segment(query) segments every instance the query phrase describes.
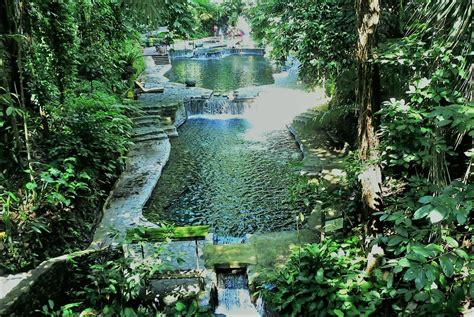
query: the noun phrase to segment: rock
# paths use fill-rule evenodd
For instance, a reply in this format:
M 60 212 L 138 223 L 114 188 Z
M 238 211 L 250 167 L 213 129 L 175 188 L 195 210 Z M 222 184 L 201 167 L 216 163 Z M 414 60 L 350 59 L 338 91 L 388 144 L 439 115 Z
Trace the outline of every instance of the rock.
M 162 300 L 164 304 L 168 306 L 172 305 L 182 298 L 193 297 L 197 295 L 201 291 L 202 287 L 202 282 L 197 278 L 174 278 L 170 279 L 151 280 L 151 286 L 152 292 L 159 296 Z
M 186 82 L 185 80 L 186 87 L 195 87 L 196 85 L 196 81 L 192 79 L 186 79 Z

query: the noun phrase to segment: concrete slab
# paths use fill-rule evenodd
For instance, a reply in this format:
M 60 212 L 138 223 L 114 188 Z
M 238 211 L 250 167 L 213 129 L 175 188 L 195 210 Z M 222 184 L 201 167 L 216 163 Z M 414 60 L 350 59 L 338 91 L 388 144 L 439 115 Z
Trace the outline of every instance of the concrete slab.
M 166 263 L 167 270 L 172 271 L 185 271 L 198 270 L 203 267 L 202 262 L 198 260 L 197 242 L 194 240 L 190 241 L 173 241 L 163 246 L 162 254 L 160 255 L 160 259 Z

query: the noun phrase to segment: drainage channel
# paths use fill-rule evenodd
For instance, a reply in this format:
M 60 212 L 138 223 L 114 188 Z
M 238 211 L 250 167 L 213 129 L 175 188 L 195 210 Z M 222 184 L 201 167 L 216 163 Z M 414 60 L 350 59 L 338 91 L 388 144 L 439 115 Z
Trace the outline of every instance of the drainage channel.
M 248 285 L 248 280 L 245 267 L 240 269 L 222 269 L 216 270 L 217 278 L 217 290 L 218 304 L 214 315 L 221 317 L 238 317 L 242 316 L 251 317 L 258 317 L 262 316 L 258 311 L 256 307 L 252 302 Z
M 242 267 L 240 268 L 215 268 L 215 272 L 217 277 L 217 306 L 215 310 L 215 315 L 221 317 L 255 316 L 258 317 L 262 316 L 252 301 L 249 289 L 247 273 L 247 267 Z M 242 244 L 248 242 L 248 236 L 238 237 L 228 236 L 213 234 L 212 240 L 214 245 Z

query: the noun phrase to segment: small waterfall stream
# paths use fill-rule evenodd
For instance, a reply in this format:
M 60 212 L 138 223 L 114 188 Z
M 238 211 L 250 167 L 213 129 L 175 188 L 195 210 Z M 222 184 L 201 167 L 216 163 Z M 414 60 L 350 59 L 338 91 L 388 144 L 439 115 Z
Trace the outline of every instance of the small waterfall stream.
M 241 115 L 250 107 L 250 103 L 235 102 L 231 100 L 226 96 L 213 96 L 208 99 L 201 98 L 197 99 L 191 99 L 185 102 L 185 106 L 188 116 L 201 115 Z
M 217 274 L 218 286 L 218 305 L 215 312 L 216 316 L 225 317 L 259 317 L 261 316 L 254 305 L 251 300 L 246 273 L 242 270 L 233 270 L 226 272 L 221 272 Z

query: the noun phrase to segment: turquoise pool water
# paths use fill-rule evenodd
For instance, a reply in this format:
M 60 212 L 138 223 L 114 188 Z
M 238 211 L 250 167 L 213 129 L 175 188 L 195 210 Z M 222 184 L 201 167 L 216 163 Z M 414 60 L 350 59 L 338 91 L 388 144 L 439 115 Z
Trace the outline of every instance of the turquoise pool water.
M 272 69 L 270 64 L 263 56 L 244 56 L 232 55 L 223 58 L 209 59 L 177 59 L 172 61 L 172 69 L 165 75 L 170 81 L 184 83 L 186 79 L 192 79 L 196 81 L 196 86 L 210 89 L 220 92 L 229 92 L 242 87 L 257 86 L 275 83 L 272 76 Z

